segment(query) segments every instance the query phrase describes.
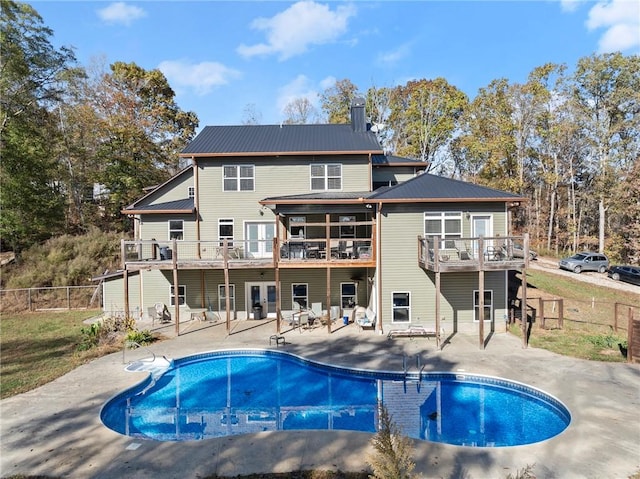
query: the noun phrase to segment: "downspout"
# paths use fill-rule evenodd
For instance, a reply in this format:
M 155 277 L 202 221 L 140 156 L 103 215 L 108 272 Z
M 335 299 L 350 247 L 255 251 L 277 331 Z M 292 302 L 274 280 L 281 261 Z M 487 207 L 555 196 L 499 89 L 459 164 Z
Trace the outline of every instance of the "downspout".
M 191 159 L 192 163 L 194 183 L 194 199 L 196 232 L 197 250 L 197 258 L 201 260 L 201 237 L 200 228 L 201 224 L 200 220 L 199 195 L 199 171 L 196 158 L 192 157 Z M 201 305 L 200 305 L 201 309 L 206 307 L 206 285 L 205 270 L 200 268 Z
M 377 289 L 376 294 L 377 306 L 377 314 L 378 330 L 380 335 L 384 334 L 382 323 L 382 288 L 381 265 L 381 234 L 382 202 L 378 202 L 376 210 L 376 262 L 375 281 Z

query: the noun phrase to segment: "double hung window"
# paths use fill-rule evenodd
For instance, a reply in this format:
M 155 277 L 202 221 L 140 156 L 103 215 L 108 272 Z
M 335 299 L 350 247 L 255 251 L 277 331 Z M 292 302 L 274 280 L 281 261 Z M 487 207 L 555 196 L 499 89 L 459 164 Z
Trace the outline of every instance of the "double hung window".
M 179 240 L 184 240 L 184 224 L 183 220 L 171 220 L 168 222 L 169 232 L 169 241 L 174 239 Z
M 410 292 L 392 292 L 392 322 L 397 323 L 406 323 L 410 322 L 410 313 L 411 303 Z
M 493 318 L 493 290 L 484 290 L 484 310 L 482 316 L 484 321 L 491 321 Z M 473 293 L 474 315 L 474 322 L 478 322 L 480 317 L 479 310 L 480 305 L 479 296 L 479 291 L 475 289 Z
M 349 282 L 350 283 L 341 283 L 341 304 L 342 308 L 352 308 L 356 305 L 357 301 L 357 284 Z
M 183 307 L 186 303 L 186 285 L 178 285 L 178 305 Z M 176 298 L 174 289 L 173 284 L 170 288 L 170 305 L 175 307 L 176 303 Z
M 310 166 L 311 191 L 342 190 L 342 164 L 314 164 Z
M 223 191 L 254 191 L 255 181 L 255 176 L 254 165 L 227 165 L 223 167 Z
M 218 299 L 219 303 L 218 308 L 219 311 L 226 311 L 226 289 L 224 284 L 218 284 Z M 229 284 L 229 294 L 230 310 L 235 311 L 235 284 Z
M 226 218 L 220 218 L 218 221 L 218 237 L 220 246 L 224 245 L 225 240 L 232 242 L 234 235 L 234 220 Z
M 292 284 L 292 308 L 296 310 L 295 303 L 299 304 L 301 308 L 306 309 L 309 303 L 308 300 L 308 284 Z
M 430 212 L 425 212 L 424 217 L 424 237 L 437 236 L 445 240 L 444 247 L 455 247 L 455 240 L 462 237 L 462 212 L 442 212 L 438 213 Z

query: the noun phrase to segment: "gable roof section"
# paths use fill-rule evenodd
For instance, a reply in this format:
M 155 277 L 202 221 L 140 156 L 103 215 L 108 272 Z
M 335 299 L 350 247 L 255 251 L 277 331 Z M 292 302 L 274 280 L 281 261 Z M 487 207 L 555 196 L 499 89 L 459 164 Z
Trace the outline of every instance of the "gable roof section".
M 252 125 L 230 126 L 207 126 L 187 145 L 180 155 L 184 157 L 199 156 L 243 156 L 313 154 L 341 153 L 356 154 L 382 154 L 382 149 L 372 131 L 356 132 L 349 124 L 314 124 L 312 125 Z
M 516 194 L 482 186 L 462 181 L 424 173 L 392 187 L 376 190 L 369 195 L 369 199 L 378 202 L 398 203 L 409 202 L 457 202 L 480 201 L 511 202 L 522 202 L 527 200 Z

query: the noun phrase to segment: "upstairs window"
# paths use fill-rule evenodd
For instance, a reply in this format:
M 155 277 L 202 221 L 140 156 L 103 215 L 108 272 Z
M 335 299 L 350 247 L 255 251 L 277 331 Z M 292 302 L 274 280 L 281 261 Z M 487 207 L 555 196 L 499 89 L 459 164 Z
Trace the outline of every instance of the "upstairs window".
M 315 191 L 338 190 L 342 189 L 342 164 L 315 164 L 310 166 L 311 186 L 311 190 Z
M 174 239 L 179 240 L 184 240 L 184 225 L 183 220 L 171 220 L 168 222 L 169 232 L 169 241 Z
M 218 228 L 219 232 L 218 235 L 220 246 L 223 246 L 225 240 L 233 241 L 234 235 L 234 219 L 228 219 L 222 218 L 218 220 Z
M 188 198 L 191 199 L 195 198 L 195 187 L 193 186 L 189 186 L 188 189 Z
M 228 165 L 223 167 L 223 191 L 254 191 L 255 181 L 254 165 Z
M 445 240 L 449 239 L 452 240 L 462 238 L 462 212 L 443 212 L 439 213 L 425 212 L 425 218 L 424 233 L 425 237 L 432 236 L 437 236 Z M 455 247 L 455 242 L 453 241 L 445 241 L 445 247 Z

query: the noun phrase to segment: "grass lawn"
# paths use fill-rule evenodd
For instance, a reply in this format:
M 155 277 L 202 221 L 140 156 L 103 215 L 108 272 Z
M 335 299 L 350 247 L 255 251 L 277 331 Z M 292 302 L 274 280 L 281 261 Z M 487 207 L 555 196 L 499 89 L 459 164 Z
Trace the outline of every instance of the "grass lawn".
M 627 340 L 626 319 L 626 312 L 629 308 L 621 307 L 619 311 L 618 324 L 618 332 L 614 330 L 616 302 L 636 306 L 636 315 L 640 314 L 640 295 L 595 285 L 537 270 L 527 270 L 528 306 L 537 308 L 539 303 L 536 298 L 563 298 L 564 320 L 562 329 L 559 328 L 558 310 L 553 311 L 553 303 L 545 302 L 545 317 L 549 317 L 543 329 L 539 320 L 533 325 L 529 345 L 548 350 L 561 354 L 582 359 L 621 362 L 626 360 L 620 350 L 619 344 Z M 520 335 L 520 327 L 515 325 L 510 328 L 512 333 Z
M 2 314 L 0 321 L 0 375 L 2 379 L 0 386 L 0 397 L 4 398 L 36 388 L 63 375 L 91 359 L 116 350 L 116 346 L 96 348 L 88 351 L 76 351 L 77 346 L 81 341 L 81 328 L 86 326 L 82 321 L 101 313 L 97 310 L 85 310 L 82 311 L 46 312 L 11 314 Z

